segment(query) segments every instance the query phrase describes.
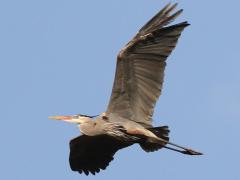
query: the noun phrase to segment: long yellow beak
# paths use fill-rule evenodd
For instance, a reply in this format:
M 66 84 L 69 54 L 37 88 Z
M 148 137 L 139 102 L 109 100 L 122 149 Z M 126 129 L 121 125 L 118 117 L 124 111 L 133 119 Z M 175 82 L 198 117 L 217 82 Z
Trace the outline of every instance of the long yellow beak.
M 72 118 L 72 116 L 51 116 L 47 118 L 50 118 L 48 119 L 59 120 L 71 120 Z

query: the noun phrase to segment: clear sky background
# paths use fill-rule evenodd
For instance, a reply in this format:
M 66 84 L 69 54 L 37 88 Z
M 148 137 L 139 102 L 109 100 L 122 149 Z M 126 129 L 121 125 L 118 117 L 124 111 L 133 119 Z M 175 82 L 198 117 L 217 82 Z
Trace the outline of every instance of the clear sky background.
M 46 118 L 51 115 L 64 115 L 82 113 L 94 115 L 105 111 L 110 95 L 115 69 L 116 56 L 120 49 L 132 38 L 139 28 L 164 6 L 169 1 L 151 0 L 123 0 L 119 1 L 105 0 L 100 1 L 86 0 L 43 0 L 39 1 L 27 0 L 1 0 L 0 5 L 0 113 L 1 117 L 0 132 L 0 179 L 13 180 L 31 180 L 56 179 L 61 180 L 96 179 L 100 180 L 121 179 L 160 179 L 164 180 L 185 179 L 197 180 L 210 179 L 222 180 L 231 179 L 240 179 L 239 169 L 240 165 L 240 60 L 239 35 L 240 29 L 239 14 L 240 1 L 236 0 L 224 1 L 209 0 L 193 1 L 179 1 L 179 8 L 183 8 L 184 12 L 177 22 L 188 20 L 191 25 L 184 32 L 177 47 L 168 60 L 163 93 L 156 107 L 154 117 L 154 125 L 169 125 L 171 129 L 171 141 L 202 151 L 206 155 L 198 157 L 192 157 L 164 150 L 152 153 L 145 153 L 136 145 L 118 152 L 108 168 L 96 176 L 87 177 L 71 171 L 68 162 L 69 149 L 68 144 L 70 139 L 79 135 L 78 129 L 73 125 L 62 122 L 52 121 Z

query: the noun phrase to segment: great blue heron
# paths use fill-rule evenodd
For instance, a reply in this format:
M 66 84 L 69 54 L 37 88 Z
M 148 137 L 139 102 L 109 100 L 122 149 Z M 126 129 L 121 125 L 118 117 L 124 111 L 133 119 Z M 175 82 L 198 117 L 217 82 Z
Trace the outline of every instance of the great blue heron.
M 173 12 L 177 4 L 172 5 L 169 3 L 147 23 L 142 27 L 136 35 L 120 52 L 117 57 L 117 64 L 115 78 L 111 96 L 107 111 L 96 117 L 83 115 L 63 116 L 56 116 L 50 117 L 51 119 L 62 120 L 72 123 L 76 123 L 81 131 L 82 135 L 70 141 L 70 158 L 69 158 L 71 169 L 80 173 L 84 172 L 87 176 L 90 173 L 94 174 L 107 167 L 115 154 L 118 150 L 129 146 L 135 143 L 140 144 L 141 148 L 147 152 L 150 152 L 165 148 L 189 155 L 201 155 L 201 153 L 178 145 L 170 142 L 168 137 L 169 131 L 168 126 L 156 127 L 152 127 L 152 118 L 154 107 L 162 89 L 164 70 L 166 65 L 165 61 L 175 47 L 181 33 L 189 24 L 185 22 L 169 26 L 166 26 L 182 13 L 182 9 L 175 12 Z

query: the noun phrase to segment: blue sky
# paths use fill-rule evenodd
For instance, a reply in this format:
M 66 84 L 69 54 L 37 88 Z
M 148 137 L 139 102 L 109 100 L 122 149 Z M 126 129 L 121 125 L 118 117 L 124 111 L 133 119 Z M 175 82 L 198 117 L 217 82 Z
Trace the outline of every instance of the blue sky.
M 199 157 L 190 157 L 164 150 L 152 153 L 145 153 L 136 145 L 118 152 L 109 168 L 96 176 L 86 177 L 71 171 L 68 164 L 69 140 L 79 134 L 78 130 L 74 125 L 48 120 L 48 116 L 55 115 L 83 113 L 94 115 L 105 111 L 111 91 L 117 53 L 134 35 L 140 27 L 165 5 L 168 1 L 145 0 L 99 1 L 87 0 L 83 1 L 43 0 L 39 1 L 21 0 L 0 1 L 0 79 L 1 85 L 0 92 L 0 110 L 1 114 L 0 137 L 1 146 L 0 153 L 0 178 L 12 180 L 45 179 L 97 179 L 102 180 L 113 179 L 192 179 L 196 180 L 211 179 L 223 180 L 228 179 L 239 179 L 240 146 L 239 142 L 240 136 L 240 74 L 239 47 L 240 37 L 239 10 L 240 2 L 236 0 L 224 1 L 179 1 L 179 8 L 183 8 L 184 12 L 177 22 L 187 20 L 191 25 L 184 32 L 175 50 L 168 60 L 163 93 L 156 107 L 154 117 L 154 125 L 169 125 L 171 129 L 171 141 L 202 151 L 206 155 Z

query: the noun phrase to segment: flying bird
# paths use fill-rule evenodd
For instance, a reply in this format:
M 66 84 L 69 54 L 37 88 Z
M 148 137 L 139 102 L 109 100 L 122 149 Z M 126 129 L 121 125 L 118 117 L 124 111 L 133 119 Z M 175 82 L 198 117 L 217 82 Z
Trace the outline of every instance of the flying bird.
M 163 148 L 169 149 L 178 152 L 189 155 L 201 155 L 202 153 L 193 150 L 173 143 L 169 141 L 169 131 L 168 126 L 152 127 L 152 118 L 156 102 L 161 94 L 166 63 L 167 58 L 175 47 L 182 32 L 189 25 L 187 21 L 172 25 L 168 25 L 173 21 L 181 14 L 183 10 L 174 11 L 177 5 L 169 3 L 161 10 L 148 22 L 140 29 L 133 39 L 122 48 L 117 57 L 117 61 L 115 78 L 109 104 L 106 111 L 95 117 L 80 114 L 64 116 L 51 116 L 50 119 L 61 120 L 72 123 L 76 123 L 82 134 L 70 141 L 70 155 L 69 160 L 71 169 L 87 175 L 90 173 L 94 174 L 105 169 L 113 159 L 114 154 L 119 150 L 138 143 L 144 151 L 149 152 L 156 151 Z

